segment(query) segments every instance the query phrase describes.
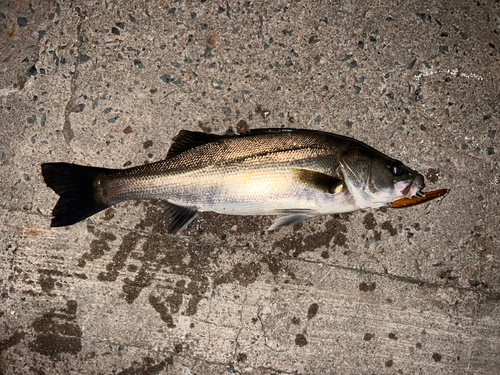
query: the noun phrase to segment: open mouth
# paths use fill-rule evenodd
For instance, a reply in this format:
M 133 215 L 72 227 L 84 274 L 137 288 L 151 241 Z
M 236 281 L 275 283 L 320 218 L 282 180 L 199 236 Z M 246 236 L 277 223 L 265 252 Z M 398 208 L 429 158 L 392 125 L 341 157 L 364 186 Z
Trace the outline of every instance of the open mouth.
M 417 174 L 413 180 L 411 180 L 401 192 L 404 197 L 411 198 L 415 196 L 419 197 L 422 196 L 421 190 L 425 187 L 423 175 Z

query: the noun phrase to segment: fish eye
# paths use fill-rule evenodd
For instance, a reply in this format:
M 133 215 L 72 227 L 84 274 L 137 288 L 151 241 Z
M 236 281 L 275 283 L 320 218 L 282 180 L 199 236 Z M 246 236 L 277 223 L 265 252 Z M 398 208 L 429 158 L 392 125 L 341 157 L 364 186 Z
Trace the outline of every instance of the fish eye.
M 392 173 L 397 176 L 401 175 L 402 173 L 402 167 L 401 169 L 400 165 L 395 164 L 391 166 Z

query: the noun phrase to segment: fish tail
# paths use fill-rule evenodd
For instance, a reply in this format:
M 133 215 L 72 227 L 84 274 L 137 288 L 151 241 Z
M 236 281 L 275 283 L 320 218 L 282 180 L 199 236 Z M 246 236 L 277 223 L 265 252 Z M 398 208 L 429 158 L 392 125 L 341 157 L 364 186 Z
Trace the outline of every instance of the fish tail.
M 111 204 L 106 204 L 96 201 L 94 194 L 94 177 L 101 173 L 111 173 L 115 171 L 111 169 L 98 168 L 65 163 L 44 163 L 41 167 L 44 180 L 48 187 L 54 190 L 60 197 L 52 212 L 53 217 L 51 223 L 52 227 L 68 226 L 83 220 L 111 206 Z

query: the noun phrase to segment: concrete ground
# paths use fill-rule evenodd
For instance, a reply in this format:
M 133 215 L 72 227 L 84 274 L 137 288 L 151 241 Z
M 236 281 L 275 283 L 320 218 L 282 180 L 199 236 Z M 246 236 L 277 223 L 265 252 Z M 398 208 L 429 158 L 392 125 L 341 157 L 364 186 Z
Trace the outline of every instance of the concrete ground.
M 0 374 L 8 374 L 446 374 L 498 374 L 500 366 L 499 143 L 500 137 L 500 5 L 498 1 L 236 1 L 32 1 L 0 1 L 0 292 Z M 44 184 L 39 170 L 42 162 L 60 161 L 115 168 L 139 165 L 164 158 L 175 134 L 182 129 L 222 133 L 250 128 L 283 126 L 323 130 L 355 137 L 404 162 L 426 176 L 427 190 L 450 188 L 451 192 L 445 199 L 402 210 L 387 208 L 319 218 L 274 232 L 265 231 L 272 221 L 270 217 L 237 217 L 203 214 L 180 236 L 165 236 L 165 218 L 157 201 L 121 204 L 72 227 L 50 228 L 50 216 L 58 197 Z

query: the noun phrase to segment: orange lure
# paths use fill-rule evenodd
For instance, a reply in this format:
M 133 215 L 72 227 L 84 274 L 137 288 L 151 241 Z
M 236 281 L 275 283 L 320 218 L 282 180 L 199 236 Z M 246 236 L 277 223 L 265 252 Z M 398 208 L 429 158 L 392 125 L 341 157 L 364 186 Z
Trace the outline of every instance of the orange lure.
M 416 196 L 411 198 L 404 198 L 397 200 L 391 204 L 391 208 L 404 208 L 421 204 L 437 198 L 445 196 L 449 191 L 449 189 L 439 189 L 441 190 L 430 191 L 432 192 L 423 193 L 423 196 L 419 197 Z

